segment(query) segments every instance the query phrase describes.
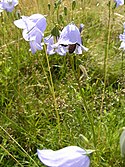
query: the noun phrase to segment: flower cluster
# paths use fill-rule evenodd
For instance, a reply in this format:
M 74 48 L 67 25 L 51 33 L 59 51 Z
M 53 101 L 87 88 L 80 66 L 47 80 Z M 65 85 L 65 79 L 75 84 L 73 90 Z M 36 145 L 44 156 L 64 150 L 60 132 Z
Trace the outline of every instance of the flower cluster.
M 64 148 L 63 148 L 59 150 L 55 151 L 48 149 L 50 150 L 45 149 L 41 150 L 37 149 L 37 153 L 39 158 L 41 162 L 47 166 L 54 167 L 89 167 L 90 165 L 90 160 L 88 156 L 86 155 L 91 153 L 94 151 L 88 151 L 88 152 L 81 148 L 77 146 L 69 146 Z
M 47 50 L 48 54 L 54 54 L 56 52 L 61 55 L 65 55 L 68 51 L 71 55 L 71 53 L 82 54 L 82 50 L 87 51 L 88 51 L 88 48 L 84 47 L 82 44 L 81 36 L 80 35 L 80 31 L 82 30 L 83 26 L 83 24 L 80 25 L 80 29 L 77 28 L 75 24 L 71 23 L 72 24 L 69 24 L 65 27 L 64 28 L 61 32 L 59 37 L 58 38 L 57 43 L 54 44 L 54 37 L 50 35 L 49 38 L 45 38 L 45 42 L 47 45 Z
M 23 38 L 27 41 L 29 41 L 30 47 L 30 49 L 33 54 L 36 53 L 37 50 L 42 50 L 44 44 L 45 43 L 47 46 L 47 53 L 50 55 L 57 53 L 60 55 L 66 55 L 67 52 L 71 54 L 71 53 L 82 54 L 82 51 L 88 51 L 88 47 L 87 49 L 84 45 L 83 47 L 81 36 L 80 34 L 84 26 L 81 24 L 79 30 L 78 28 L 75 24 L 71 23 L 64 27 L 62 31 L 60 31 L 58 36 L 54 37 L 52 34 L 44 38 L 43 43 L 42 40 L 44 36 L 44 32 L 46 28 L 47 22 L 46 24 L 46 19 L 43 15 L 39 14 L 34 14 L 30 16 L 22 16 L 22 18 L 18 20 L 15 20 L 14 23 L 17 27 L 23 29 Z M 1 0 L 0 5 L 0 12 L 4 10 L 11 12 L 18 3 L 18 0 Z M 121 48 L 124 48 L 125 43 L 124 40 L 124 34 L 119 36 L 122 42 L 121 44 Z M 115 0 L 116 4 L 116 6 L 122 5 L 124 4 L 124 0 Z M 56 43 L 53 42 L 56 40 Z
M 12 12 L 15 6 L 18 5 L 18 0 L 1 0 L 0 5 L 0 12 L 3 12 L 1 11 L 6 10 L 8 12 Z
M 72 24 L 68 24 L 60 33 L 58 37 L 57 35 L 56 38 L 57 41 L 54 45 L 54 36 L 50 35 L 44 38 L 44 42 L 47 46 L 47 53 L 51 55 L 57 53 L 60 55 L 66 55 L 67 52 L 71 53 L 82 54 L 82 50 L 86 51 L 89 49 L 82 45 L 82 41 L 80 33 L 83 27 L 83 24 L 81 24 L 80 29 L 77 28 L 75 24 L 71 23 Z M 41 44 L 42 39 L 44 36 L 44 32 L 46 28 L 46 20 L 44 16 L 39 14 L 34 14 L 29 17 L 27 16 L 22 16 L 22 19 L 21 19 L 14 21 L 14 24 L 19 28 L 23 29 L 23 37 L 25 40 L 30 42 L 30 45 L 32 53 L 34 53 L 38 50 L 42 50 L 42 42 Z

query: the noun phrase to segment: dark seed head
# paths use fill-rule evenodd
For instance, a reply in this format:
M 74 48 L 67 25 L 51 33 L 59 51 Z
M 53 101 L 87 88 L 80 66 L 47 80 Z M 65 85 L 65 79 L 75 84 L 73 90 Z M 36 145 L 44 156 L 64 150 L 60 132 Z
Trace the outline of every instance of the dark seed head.
M 70 54 L 74 52 L 76 48 L 76 44 L 70 44 L 68 47 L 69 52 Z

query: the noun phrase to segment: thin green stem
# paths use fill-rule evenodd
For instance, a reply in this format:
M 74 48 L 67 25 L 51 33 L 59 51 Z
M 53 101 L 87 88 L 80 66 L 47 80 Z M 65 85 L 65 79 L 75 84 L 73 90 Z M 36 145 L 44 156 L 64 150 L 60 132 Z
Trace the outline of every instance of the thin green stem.
M 0 127 L 13 141 L 17 144 L 17 146 L 28 156 L 26 157 L 30 157 L 29 158 L 34 164 L 34 165 L 38 167 L 38 166 L 34 160 L 32 158 L 22 147 L 9 133 L 1 126 Z
M 59 25 L 59 5 L 57 8 L 57 22 Z
M 107 81 L 107 77 L 108 63 L 109 49 L 110 43 L 111 29 L 111 17 L 112 5 L 112 1 L 113 0 L 109 1 L 109 17 L 108 21 L 107 34 L 106 45 L 105 50 L 104 65 L 104 86 L 103 90 L 102 99 L 100 113 L 101 115 L 102 113 L 104 100 L 105 98 L 106 85 Z
M 124 81 L 124 53 L 122 51 L 122 62 L 121 66 L 122 76 L 122 85 Z
M 8 61 L 7 56 L 5 53 L 5 49 L 3 52 L 4 53 L 5 65 L 4 69 L 5 71 L 5 87 L 6 97 L 8 97 L 8 84 L 7 71 L 6 72 L 7 68 L 7 59 Z M 5 40 L 6 27 L 6 24 L 4 22 L 5 18 L 5 14 L 3 11 L 1 15 L 2 15 L 2 20 L 3 34 L 3 44 L 4 46 L 6 41 Z
M 111 20 L 112 5 L 112 0 L 110 0 L 109 3 L 109 11 L 108 9 L 109 13 L 108 22 L 106 38 L 106 45 L 105 50 L 104 65 L 104 85 L 102 95 L 102 97 L 100 111 L 100 118 L 99 127 L 98 134 L 98 138 L 100 138 L 101 128 L 102 115 L 104 104 L 106 90 L 107 78 L 108 64 L 109 50 L 110 43 L 111 29 L 111 24 L 112 26 L 111 22 L 112 18 Z
M 93 117 L 91 117 L 89 109 L 88 109 L 85 97 L 83 88 L 82 88 L 78 77 L 77 76 L 76 71 L 74 67 L 74 65 L 77 66 L 77 63 L 74 64 L 74 56 L 71 64 L 72 65 L 72 69 L 74 73 L 75 78 L 78 84 L 78 85 L 82 99 L 83 104 L 82 104 L 87 116 L 89 121 L 91 125 L 93 135 L 93 139 L 94 147 L 96 148 L 97 143 L 96 140 L 95 131 L 94 126 Z M 75 63 L 77 60 L 77 58 L 75 54 Z
M 51 87 L 51 91 L 53 96 L 55 109 L 57 118 L 57 122 L 59 135 L 59 143 L 61 139 L 61 135 L 60 124 L 60 118 L 58 109 L 58 105 L 56 99 L 54 87 L 53 82 L 52 76 L 51 72 L 50 67 L 48 56 L 45 44 L 44 46 L 45 52 L 47 62 L 48 68 L 50 79 Z
M 106 89 L 107 75 L 107 70 L 108 62 L 109 48 L 110 42 L 111 28 L 111 12 L 112 8 L 111 10 L 112 6 L 111 1 L 113 0 L 111 0 L 109 4 L 109 12 L 108 27 L 108 31 L 106 43 L 106 47 L 104 61 L 104 92 Z
M 20 164 L 18 160 L 5 148 L 0 144 L 0 147 L 10 156 L 17 162 L 17 164 L 21 166 L 21 167 L 25 167 L 21 164 Z

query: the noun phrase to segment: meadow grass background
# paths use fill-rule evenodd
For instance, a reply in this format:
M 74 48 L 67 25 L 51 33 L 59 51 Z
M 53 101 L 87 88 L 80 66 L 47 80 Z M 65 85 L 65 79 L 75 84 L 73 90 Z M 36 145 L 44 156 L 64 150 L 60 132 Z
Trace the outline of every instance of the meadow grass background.
M 1 99 L 0 128 L 0 161 L 1 167 L 34 166 L 43 166 L 39 160 L 36 153 L 37 148 L 41 149 L 46 148 L 56 150 L 71 145 L 76 145 L 85 149 L 91 149 L 96 151 L 90 157 L 92 167 L 125 167 L 124 159 L 121 158 L 119 143 L 119 138 L 125 124 L 125 54 L 119 49 L 120 43 L 119 38 L 119 34 L 123 33 L 123 23 L 125 20 L 125 7 L 123 6 L 113 9 L 114 1 L 110 0 L 110 6 L 108 0 L 103 1 L 89 0 L 76 0 L 76 7 L 72 11 L 72 0 L 65 0 L 58 6 L 58 10 L 54 8 L 54 0 L 21 0 L 12 13 L 2 12 L 0 18 L 0 93 Z M 45 32 L 45 36 L 49 35 L 54 26 L 58 24 L 61 29 L 72 21 L 78 26 L 82 23 L 85 25 L 84 29 L 81 34 L 83 40 L 84 46 L 88 47 L 89 51 L 85 52 L 81 55 L 71 55 L 61 56 L 57 55 L 47 56 L 44 51 L 38 51 L 33 56 L 29 51 L 29 44 L 22 39 L 22 32 L 13 23 L 14 20 L 19 19 L 19 16 L 26 15 L 31 15 L 36 13 L 47 15 L 47 28 Z M 64 12 L 64 8 L 67 9 L 67 16 Z M 50 5 L 50 10 L 48 7 L 48 2 Z M 49 61 L 47 65 L 47 57 Z M 82 71 L 80 67 L 84 67 Z

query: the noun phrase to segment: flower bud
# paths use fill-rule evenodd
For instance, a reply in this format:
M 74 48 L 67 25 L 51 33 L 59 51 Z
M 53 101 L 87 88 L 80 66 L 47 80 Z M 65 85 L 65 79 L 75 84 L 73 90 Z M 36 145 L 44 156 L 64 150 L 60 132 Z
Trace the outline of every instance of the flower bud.
M 74 10 L 76 6 L 76 2 L 77 1 L 73 0 L 72 5 L 72 10 Z

